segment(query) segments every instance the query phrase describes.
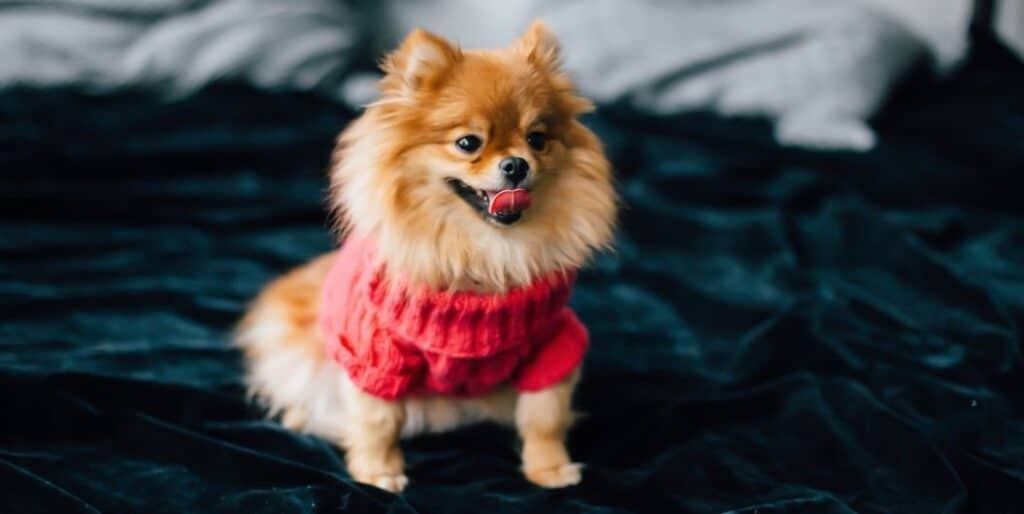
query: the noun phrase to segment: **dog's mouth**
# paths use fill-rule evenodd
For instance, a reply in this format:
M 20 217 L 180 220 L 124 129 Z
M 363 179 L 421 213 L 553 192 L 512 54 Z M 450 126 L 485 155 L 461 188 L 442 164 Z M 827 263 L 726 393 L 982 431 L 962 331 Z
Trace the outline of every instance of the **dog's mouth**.
M 486 190 L 473 188 L 460 180 L 453 178 L 449 178 L 445 180 L 455 193 L 484 217 L 503 225 L 509 225 L 516 222 L 522 217 L 522 213 L 532 205 L 532 199 L 528 190 L 523 188 L 496 190 Z

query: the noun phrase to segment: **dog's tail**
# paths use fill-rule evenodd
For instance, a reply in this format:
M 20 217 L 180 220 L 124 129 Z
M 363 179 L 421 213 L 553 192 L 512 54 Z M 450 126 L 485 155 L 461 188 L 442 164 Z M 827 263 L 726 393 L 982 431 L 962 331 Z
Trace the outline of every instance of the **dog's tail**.
M 321 288 L 330 266 L 333 254 L 327 254 L 289 272 L 266 286 L 252 303 L 234 333 L 233 342 L 245 354 L 246 382 L 250 396 L 266 407 L 269 416 L 276 417 L 289 429 L 314 433 L 336 439 L 340 432 L 339 425 L 343 411 L 341 403 L 344 373 L 329 360 L 324 350 L 324 341 L 317 324 Z

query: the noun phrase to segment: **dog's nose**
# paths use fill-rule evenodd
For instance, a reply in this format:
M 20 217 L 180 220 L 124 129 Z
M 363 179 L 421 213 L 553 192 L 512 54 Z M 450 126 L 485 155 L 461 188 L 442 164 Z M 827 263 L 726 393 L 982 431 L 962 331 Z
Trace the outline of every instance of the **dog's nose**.
M 527 161 L 520 157 L 506 157 L 499 162 L 499 167 L 507 179 L 514 184 L 517 184 L 526 178 L 529 169 L 529 165 Z

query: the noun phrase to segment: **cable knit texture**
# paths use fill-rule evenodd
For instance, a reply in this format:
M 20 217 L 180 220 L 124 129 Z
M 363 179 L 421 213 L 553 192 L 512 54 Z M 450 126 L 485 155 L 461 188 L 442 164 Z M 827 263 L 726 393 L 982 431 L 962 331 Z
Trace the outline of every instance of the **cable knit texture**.
M 389 400 L 408 395 L 440 394 L 466 396 L 485 394 L 506 381 L 523 392 L 542 389 L 565 379 L 580 363 L 588 344 L 587 330 L 567 305 L 575 273 L 557 273 L 503 294 L 483 294 L 466 291 L 439 291 L 411 285 L 386 273 L 385 264 L 378 258 L 371 238 L 350 237 L 338 252 L 324 285 L 319 323 L 327 341 L 327 352 L 362 390 Z

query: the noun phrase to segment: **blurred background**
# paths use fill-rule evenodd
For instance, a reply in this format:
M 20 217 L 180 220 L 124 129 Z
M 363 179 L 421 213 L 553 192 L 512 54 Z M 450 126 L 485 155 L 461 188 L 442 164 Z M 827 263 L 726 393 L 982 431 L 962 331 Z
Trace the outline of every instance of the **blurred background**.
M 1024 0 L 683 0 L 539 2 L 279 0 L 0 0 L 0 384 L 6 415 L 0 433 L 0 512 L 772 512 L 1013 513 L 1024 495 L 1024 374 L 1020 352 L 1024 319 L 1024 188 Z M 288 433 L 245 399 L 239 356 L 227 340 L 245 305 L 268 279 L 334 245 L 324 208 L 325 172 L 334 138 L 375 94 L 376 62 L 414 26 L 426 27 L 469 47 L 506 45 L 540 17 L 561 39 L 566 68 L 599 109 L 584 120 L 604 141 L 617 170 L 624 207 L 616 251 L 602 255 L 583 273 L 571 303 L 591 329 L 592 345 L 577 403 L 584 416 L 571 436 L 572 455 L 586 464 L 582 486 L 562 491 L 539 491 L 520 478 L 514 434 L 486 425 L 407 443 L 411 488 L 400 498 L 351 481 L 329 441 Z
M 375 73 L 367 69 L 416 25 L 448 36 L 471 48 L 507 45 L 532 19 L 545 19 L 562 38 L 567 63 L 584 93 L 603 104 L 622 103 L 638 111 L 659 116 L 706 109 L 724 115 L 762 116 L 774 120 L 777 141 L 813 147 L 864 149 L 872 147 L 875 139 L 867 121 L 915 66 L 926 66 L 940 75 L 948 75 L 966 56 L 970 23 L 976 14 L 1018 53 L 1024 50 L 1024 8 L 1019 0 L 1001 2 L 962 0 L 814 0 L 646 1 L 635 7 L 611 0 L 552 2 L 528 0 L 495 4 L 462 0 L 355 2 L 327 0 L 262 1 L 142 0 L 51 0 L 39 2 L 4 2 L 0 41 L 6 55 L 0 67 L 0 84 L 7 86 L 72 86 L 95 93 L 139 88 L 179 98 L 217 82 L 239 82 L 263 89 L 312 93 L 355 109 L 372 99 Z

